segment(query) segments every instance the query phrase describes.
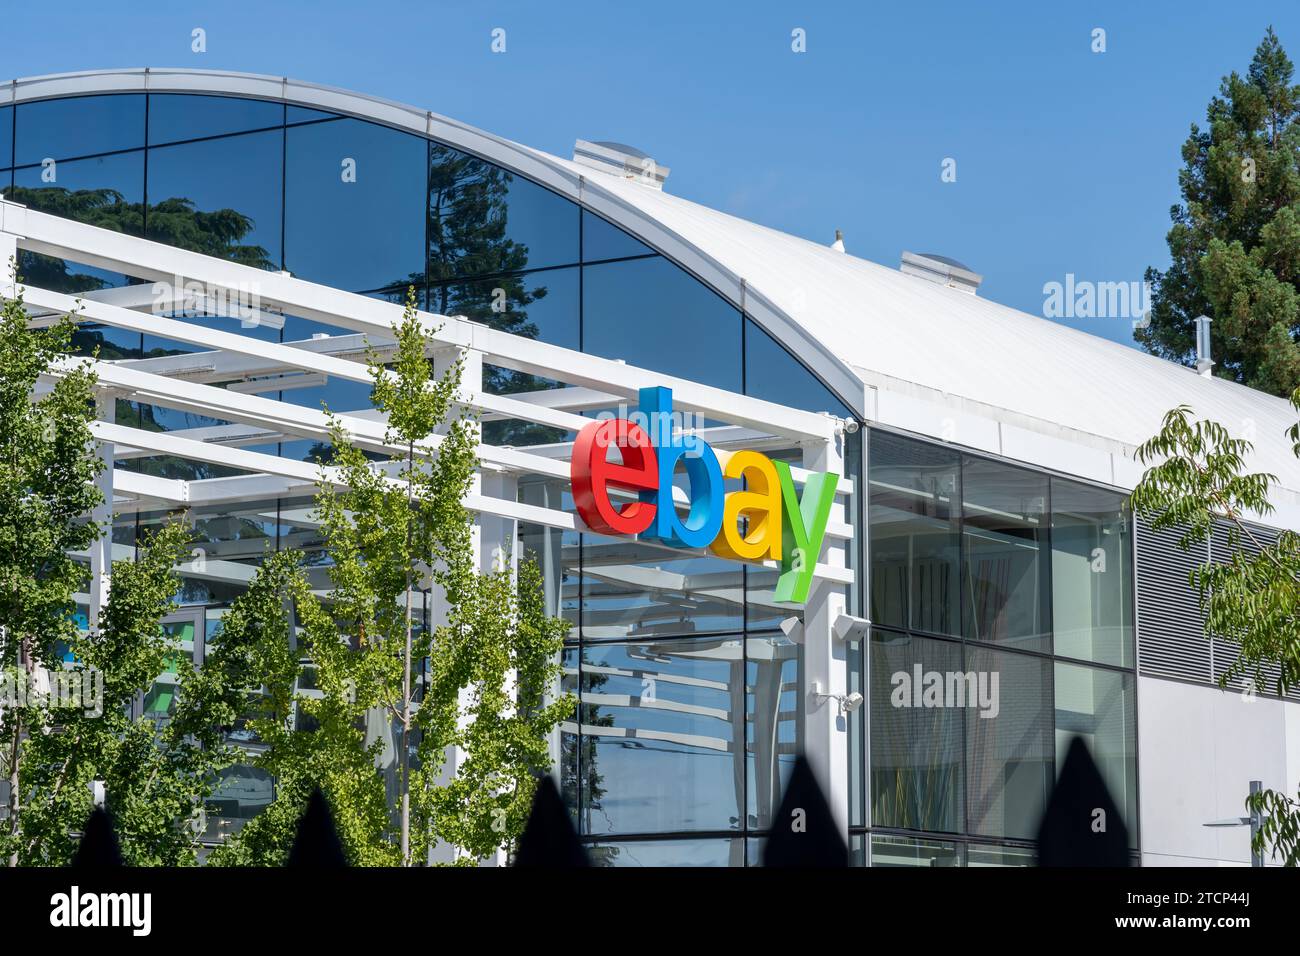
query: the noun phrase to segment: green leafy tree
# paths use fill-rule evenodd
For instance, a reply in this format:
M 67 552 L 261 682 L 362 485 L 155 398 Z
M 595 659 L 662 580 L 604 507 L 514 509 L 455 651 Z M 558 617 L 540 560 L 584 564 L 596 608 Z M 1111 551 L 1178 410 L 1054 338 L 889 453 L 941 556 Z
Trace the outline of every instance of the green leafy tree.
M 95 481 L 104 466 L 92 437 L 95 377 L 91 363 L 71 357 L 75 318 L 67 315 L 49 329 L 28 329 L 21 295 L 4 301 L 0 324 L 0 649 L 5 679 L 15 698 L 0 710 L 0 730 L 8 781 L 7 822 L 0 842 L 9 865 L 67 863 L 76 847 L 76 836 L 92 807 L 91 782 L 102 781 L 128 863 L 179 865 L 195 861 L 196 835 L 189 822 L 227 756 L 211 732 L 214 696 L 186 692 L 170 715 L 132 716 L 131 704 L 165 671 L 173 671 L 184 686 L 194 678 L 193 667 L 161 630 L 161 619 L 172 610 L 180 581 L 173 569 L 188 547 L 188 533 L 178 521 L 166 525 L 142 547 L 139 560 L 114 563 L 108 601 L 91 628 L 78 628 L 73 615 L 75 594 L 85 587 L 89 574 L 74 555 L 85 552 L 108 527 L 90 518 L 104 498 Z M 34 403 L 44 373 L 54 372 L 49 390 Z
M 66 369 L 44 396 L 32 402 L 42 375 L 67 358 L 75 322 L 69 315 L 47 329 L 29 330 L 21 290 L 0 307 L 0 668 L 9 688 L 31 688 L 35 677 L 53 661 L 57 646 L 75 641 L 77 628 L 72 615 L 73 597 L 86 582 L 86 571 L 71 555 L 89 549 L 100 529 L 84 519 L 104 498 L 94 482 L 103 465 L 93 453 L 90 419 L 93 410 L 95 376 L 88 362 Z M 21 773 L 27 741 L 48 722 L 47 708 L 17 700 L 0 711 L 0 746 L 4 746 L 8 785 L 5 851 L 10 867 L 19 864 L 24 807 Z
M 1166 271 L 1146 270 L 1153 294 L 1149 325 L 1134 335 L 1149 352 L 1187 364 L 1195 355 L 1195 319 L 1202 314 L 1212 317 L 1212 342 L 1217 374 L 1277 395 L 1289 395 L 1300 383 L 1300 121 L 1300 87 L 1293 83 L 1293 65 L 1270 26 L 1244 77 L 1234 72 L 1223 79 L 1219 95 L 1210 100 L 1205 130 L 1194 124 L 1181 152 L 1185 164 L 1179 175 L 1182 202 L 1171 208 L 1172 227 L 1166 235 L 1172 262 Z
M 322 602 L 307 588 L 294 555 L 267 564 L 228 615 L 219 639 L 223 644 L 296 643 L 299 655 L 291 661 L 272 648 L 257 652 L 279 663 L 262 678 L 271 712 L 253 726 L 267 748 L 255 761 L 278 778 L 277 799 L 215 857 L 224 862 L 275 864 L 286 856 L 298 814 L 313 786 L 319 784 L 330 801 L 348 854 L 355 863 L 414 865 L 440 843 L 451 844 L 468 860 L 509 845 L 525 823 L 537 774 L 548 768 L 547 734 L 573 709 L 573 698 L 550 699 L 567 622 L 546 616 L 539 572 L 526 562 L 516 577 L 508 566 L 482 573 L 475 562 L 473 523 L 464 505 L 477 465 L 477 424 L 456 402 L 462 367 L 458 361 L 436 375 L 427 356 L 431 342 L 418 317 L 412 289 L 403 318 L 393 329 L 397 345 L 391 370 L 375 352 L 370 360 L 374 405 L 387 415 L 386 445 L 401 451 L 378 463 L 335 420 L 331 436 L 332 459 L 317 498 L 317 515 L 329 556 L 332 587 Z M 316 693 L 306 697 L 294 689 L 302 679 L 301 659 L 309 659 Z M 436 593 L 446 620 L 435 624 L 426 617 Z M 396 773 L 386 780 L 385 755 L 396 745 Z M 446 755 L 455 746 L 468 756 L 452 771 Z M 292 724 L 294 710 L 309 718 L 305 727 Z
M 1229 558 L 1225 561 L 1202 562 L 1191 571 L 1189 582 L 1196 591 L 1206 622 L 1206 633 L 1236 646 L 1237 657 L 1219 680 L 1222 687 L 1235 680 L 1283 694 L 1300 683 L 1300 535 L 1286 530 L 1275 538 L 1262 535 L 1248 518 L 1273 511 L 1268 498 L 1275 476 L 1246 471 L 1245 461 L 1253 446 L 1213 421 L 1195 420 L 1189 407 L 1181 406 L 1166 414 L 1160 432 L 1138 449 L 1139 460 L 1150 466 L 1131 496 L 1134 509 L 1156 528 L 1178 529 L 1182 549 L 1204 554 L 1205 542 L 1215 528 L 1227 529 Z M 1269 847 L 1288 866 L 1300 865 L 1300 799 L 1270 789 L 1247 799 L 1248 808 L 1265 815 L 1255 846 L 1260 852 Z M 1294 452 L 1300 457 L 1300 424 L 1289 429 Z M 1300 411 L 1299 390 L 1290 399 Z M 1275 668 L 1276 677 L 1270 680 L 1265 668 Z

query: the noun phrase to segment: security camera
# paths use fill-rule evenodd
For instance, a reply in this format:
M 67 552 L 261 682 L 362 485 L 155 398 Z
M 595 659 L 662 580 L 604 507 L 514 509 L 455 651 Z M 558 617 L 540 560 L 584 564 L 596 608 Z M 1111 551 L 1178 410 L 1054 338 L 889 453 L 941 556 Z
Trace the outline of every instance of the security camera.
M 869 633 L 871 622 L 867 619 L 846 614 L 842 614 L 837 616 L 833 624 L 833 630 L 837 638 L 843 641 L 855 641 L 864 639 Z
M 847 434 L 855 434 L 859 429 L 859 424 L 857 420 L 851 417 L 844 420 L 844 429 Z
M 852 692 L 842 699 L 842 710 L 847 713 L 852 713 L 859 709 L 864 703 L 864 698 L 862 694 L 858 692 Z

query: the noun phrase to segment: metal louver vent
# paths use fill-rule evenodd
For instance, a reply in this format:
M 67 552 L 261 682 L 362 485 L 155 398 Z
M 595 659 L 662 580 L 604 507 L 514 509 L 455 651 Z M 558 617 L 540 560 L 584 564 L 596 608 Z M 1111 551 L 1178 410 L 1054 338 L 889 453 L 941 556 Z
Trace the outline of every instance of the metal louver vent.
M 1144 674 L 1207 683 L 1214 681 L 1211 643 L 1205 635 L 1204 618 L 1199 609 L 1196 593 L 1189 582 L 1190 572 L 1209 558 L 1209 542 L 1191 552 L 1184 552 L 1177 543 L 1181 533 L 1175 530 L 1155 530 L 1140 516 L 1137 522 L 1136 547 L 1139 671 Z
M 1237 657 L 1237 646 L 1221 636 L 1207 637 L 1196 593 L 1189 580 L 1192 569 L 1206 561 L 1227 562 L 1231 554 L 1228 525 L 1216 526 L 1208 540 L 1185 552 L 1179 546 L 1179 530 L 1153 530 L 1146 521 L 1138 517 L 1136 542 L 1137 566 L 1139 672 L 1146 675 L 1178 679 L 1215 686 Z M 1267 666 L 1262 670 L 1263 684 L 1254 688 L 1259 695 L 1276 697 L 1277 666 Z M 1250 528 L 1263 545 L 1276 541 L 1277 531 L 1253 524 Z M 1240 549 L 1258 553 L 1259 548 L 1247 538 L 1237 543 Z M 1300 688 L 1292 688 L 1286 697 L 1300 701 Z M 1245 689 L 1244 679 L 1234 678 L 1231 687 Z

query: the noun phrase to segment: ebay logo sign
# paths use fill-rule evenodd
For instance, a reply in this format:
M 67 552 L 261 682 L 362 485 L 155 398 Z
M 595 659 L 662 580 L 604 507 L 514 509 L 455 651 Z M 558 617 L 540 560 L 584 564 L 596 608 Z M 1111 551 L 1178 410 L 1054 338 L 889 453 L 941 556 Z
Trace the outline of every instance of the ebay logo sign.
M 710 551 L 724 558 L 746 561 L 774 560 L 781 566 L 774 597 L 780 603 L 806 602 L 840 476 L 829 472 L 809 474 L 799 495 L 788 464 L 754 450 L 718 451 L 697 435 L 684 434 L 675 426 L 671 389 L 657 387 L 640 389 L 638 410 L 626 418 L 599 419 L 584 427 L 575 441 L 571 465 L 572 492 L 578 513 L 592 531 L 612 535 L 636 535 L 677 548 Z M 673 499 L 674 477 L 683 468 L 688 488 L 687 504 L 681 512 Z M 729 479 L 743 480 L 743 488 L 727 493 L 724 482 Z M 611 460 L 611 449 L 617 449 L 617 460 Z

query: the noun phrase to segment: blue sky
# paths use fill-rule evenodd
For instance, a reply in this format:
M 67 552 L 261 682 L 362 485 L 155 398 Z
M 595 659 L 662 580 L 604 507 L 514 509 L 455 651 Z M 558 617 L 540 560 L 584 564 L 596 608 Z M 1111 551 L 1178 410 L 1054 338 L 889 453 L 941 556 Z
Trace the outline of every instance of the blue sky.
M 110 67 L 178 66 L 286 75 L 411 103 L 565 157 L 575 138 L 617 140 L 638 146 L 672 169 L 668 191 L 785 231 L 826 243 L 842 228 L 850 253 L 894 266 L 902 250 L 939 252 L 961 260 L 986 276 L 981 295 L 1041 315 L 1044 283 L 1063 280 L 1139 281 L 1147 264 L 1165 265 L 1169 206 L 1176 201 L 1180 145 L 1227 71 L 1243 72 L 1270 22 L 1293 57 L 1300 58 L 1300 5 L 1256 2 L 920 3 L 611 3 L 280 0 L 210 2 L 62 0 L 57 5 L 17 4 L 6 13 L 6 35 L 5 78 Z M 1121 341 L 1130 340 L 1130 321 L 1114 319 L 1070 321 L 1071 325 Z M 806 30 L 807 53 L 791 52 L 791 30 Z M 191 30 L 207 32 L 207 53 L 191 52 Z M 491 52 L 491 31 L 506 30 L 506 53 Z M 956 159 L 957 182 L 941 182 L 941 163 Z M 1091 32 L 1106 30 L 1106 53 L 1091 52 Z

